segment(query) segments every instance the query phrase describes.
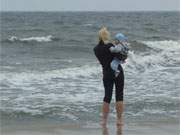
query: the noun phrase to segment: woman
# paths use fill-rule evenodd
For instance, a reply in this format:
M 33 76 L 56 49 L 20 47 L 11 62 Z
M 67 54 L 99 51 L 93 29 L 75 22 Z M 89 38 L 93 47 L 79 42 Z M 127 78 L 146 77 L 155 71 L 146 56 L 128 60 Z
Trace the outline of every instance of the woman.
M 109 109 L 110 111 L 109 107 L 112 97 L 113 85 L 115 84 L 116 105 L 117 119 L 117 126 L 118 126 L 122 125 L 122 121 L 123 105 L 123 98 L 124 80 L 124 75 L 123 70 L 121 66 L 119 66 L 120 71 L 121 71 L 117 77 L 115 77 L 114 71 L 111 69 L 110 64 L 114 57 L 121 57 L 119 53 L 111 53 L 109 48 L 113 46 L 113 44 L 111 43 L 109 43 L 110 35 L 106 28 L 104 26 L 99 32 L 99 44 L 94 48 L 94 52 L 97 58 L 102 66 L 103 72 L 103 82 L 105 91 L 105 95 L 103 101 L 104 101 L 102 107 L 102 123 L 101 121 L 102 126 L 106 126 L 108 117 Z

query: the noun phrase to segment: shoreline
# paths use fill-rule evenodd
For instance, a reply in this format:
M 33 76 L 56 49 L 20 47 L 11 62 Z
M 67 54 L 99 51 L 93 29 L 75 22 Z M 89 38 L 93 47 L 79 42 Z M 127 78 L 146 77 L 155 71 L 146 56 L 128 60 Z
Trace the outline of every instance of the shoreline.
M 9 126 L 5 126 L 1 127 L 1 135 L 113 135 L 163 135 L 179 135 L 180 131 L 180 120 L 178 119 L 170 119 L 170 120 L 150 121 L 139 121 L 131 123 L 125 123 L 123 127 L 116 127 L 115 123 L 109 123 L 105 129 L 105 127 L 101 127 L 98 123 L 96 124 L 89 124 L 69 123 L 65 123 L 59 124 L 61 123 L 35 122 L 26 123 L 22 122 L 22 123 L 17 122 L 17 124 Z

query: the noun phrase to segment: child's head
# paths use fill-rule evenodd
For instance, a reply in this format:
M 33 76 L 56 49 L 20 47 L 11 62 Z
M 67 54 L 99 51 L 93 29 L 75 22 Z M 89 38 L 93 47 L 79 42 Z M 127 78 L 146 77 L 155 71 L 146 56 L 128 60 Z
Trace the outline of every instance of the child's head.
M 115 44 L 124 43 L 124 42 L 127 43 L 128 38 L 123 34 L 121 33 L 119 33 L 115 35 Z

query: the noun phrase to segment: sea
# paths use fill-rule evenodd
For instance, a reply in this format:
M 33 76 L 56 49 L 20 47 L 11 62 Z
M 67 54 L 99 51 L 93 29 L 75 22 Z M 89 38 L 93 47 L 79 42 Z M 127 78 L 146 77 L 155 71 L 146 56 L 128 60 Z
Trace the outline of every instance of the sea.
M 95 124 L 99 122 L 101 114 L 101 107 L 104 94 L 104 90 L 102 82 L 102 69 L 94 54 L 93 49 L 98 43 L 98 31 L 102 26 L 106 26 L 110 32 L 112 41 L 116 33 L 120 32 L 127 36 L 130 44 L 130 49 L 128 58 L 123 66 L 125 77 L 124 100 L 125 107 L 124 116 L 125 121 L 173 119 L 178 119 L 180 115 L 180 12 L 145 12 L 140 12 L 1 12 L 0 28 L 1 34 L 0 43 L 0 98 L 1 102 L 0 106 L 1 124 L 8 124 L 8 121 L 48 121 L 60 123 L 68 122 L 77 123 L 86 123 Z M 112 122 L 116 120 L 115 100 L 114 91 L 112 101 L 109 121 Z

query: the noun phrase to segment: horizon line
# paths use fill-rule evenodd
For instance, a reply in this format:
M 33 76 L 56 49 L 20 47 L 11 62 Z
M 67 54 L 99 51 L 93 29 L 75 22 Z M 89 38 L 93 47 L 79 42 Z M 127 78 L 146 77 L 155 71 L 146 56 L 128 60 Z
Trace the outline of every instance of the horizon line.
M 180 10 L 0 10 L 0 12 L 180 12 Z

